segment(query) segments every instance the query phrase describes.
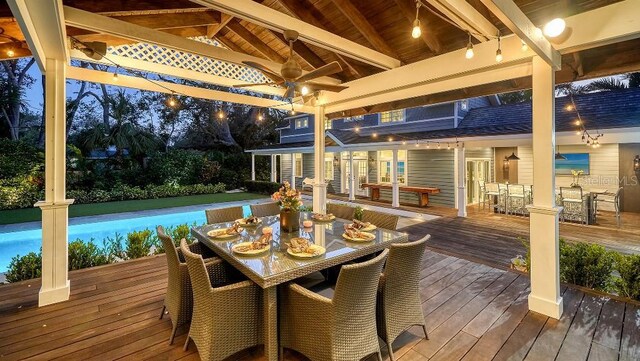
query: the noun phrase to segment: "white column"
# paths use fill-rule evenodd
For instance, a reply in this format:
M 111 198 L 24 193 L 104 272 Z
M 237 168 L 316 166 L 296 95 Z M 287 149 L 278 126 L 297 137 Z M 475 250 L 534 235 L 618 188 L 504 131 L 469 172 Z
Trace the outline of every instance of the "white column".
M 295 160 L 295 153 L 292 153 L 290 154 L 291 158 L 291 175 L 290 179 L 291 187 L 295 189 L 296 187 L 296 183 Z
M 42 209 L 42 284 L 39 294 L 39 306 L 46 305 L 67 300 L 69 297 L 70 283 L 68 279 L 68 207 L 74 201 L 66 199 L 66 100 L 65 89 L 66 85 L 65 62 L 60 60 L 46 59 L 45 86 L 45 199 L 34 205 Z
M 313 197 L 313 211 L 319 213 L 325 213 L 326 207 L 326 184 L 324 179 L 325 167 L 324 163 L 325 155 L 325 131 L 324 126 L 325 110 L 324 106 L 316 105 L 314 115 L 314 174 Z
M 392 179 L 392 207 L 400 207 L 399 200 L 399 195 L 398 172 L 398 149 L 393 149 L 392 154 L 392 169 L 391 173 Z
M 455 173 L 456 187 L 456 198 L 455 196 L 456 207 L 458 210 L 458 217 L 467 217 L 466 204 L 466 184 L 465 180 L 466 170 L 466 163 L 465 150 L 463 146 L 454 148 Z
M 251 180 L 254 181 L 256 180 L 255 165 L 255 155 L 253 152 L 251 155 Z
M 277 156 L 276 154 L 272 154 L 271 157 L 271 174 L 270 178 L 271 182 L 276 182 L 277 180 L 277 167 L 276 162 Z
M 353 151 L 349 151 L 349 160 L 348 164 L 350 177 L 347 181 L 349 182 L 349 200 L 351 201 L 355 200 L 355 183 L 356 185 L 355 179 L 353 159 Z
M 530 212 L 531 277 L 531 290 L 528 300 L 530 310 L 558 319 L 563 314 L 563 300 L 560 293 L 559 266 L 559 237 L 558 216 L 560 209 L 555 203 L 555 88 L 555 73 L 551 66 L 537 56 L 533 58 L 532 98 L 533 124 L 533 186 L 535 193 L 533 205 L 528 207 Z

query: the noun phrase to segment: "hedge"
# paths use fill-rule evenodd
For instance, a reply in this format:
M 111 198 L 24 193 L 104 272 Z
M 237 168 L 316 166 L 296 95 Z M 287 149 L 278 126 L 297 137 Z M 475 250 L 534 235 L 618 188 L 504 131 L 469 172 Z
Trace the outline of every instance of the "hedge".
M 270 195 L 278 191 L 281 186 L 281 184 L 275 182 L 265 181 L 253 181 L 245 181 L 245 187 L 249 192 L 262 194 L 266 194 Z

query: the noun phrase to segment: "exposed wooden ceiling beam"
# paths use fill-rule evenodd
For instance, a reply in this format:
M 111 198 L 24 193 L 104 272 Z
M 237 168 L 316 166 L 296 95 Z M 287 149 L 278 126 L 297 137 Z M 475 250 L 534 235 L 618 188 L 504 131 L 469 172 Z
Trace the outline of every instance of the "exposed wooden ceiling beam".
M 561 60 L 560 53 L 554 49 L 548 40 L 544 36 L 540 36 L 536 31 L 536 27 L 512 0 L 482 0 L 483 4 L 503 23 L 522 40 L 539 56 L 556 70 L 561 69 Z
M 153 29 L 164 29 L 188 27 L 201 26 L 205 26 L 213 24 L 219 24 L 221 20 L 221 16 L 219 12 L 215 11 L 190 11 L 188 12 L 165 13 L 153 14 L 121 15 L 113 15 L 112 18 Z
M 246 53 L 247 52 L 238 45 L 226 37 L 227 33 L 231 31 L 226 28 L 224 28 L 219 31 L 215 37 L 217 40 L 228 48 L 239 53 Z
M 207 28 L 207 37 L 211 39 L 216 36 L 220 30 L 226 26 L 233 18 L 232 16 L 225 14 L 221 13 L 221 18 L 219 23 L 214 25 L 209 25 Z
M 579 52 L 574 52 L 572 55 L 574 62 L 574 68 L 578 76 L 583 77 L 584 75 L 584 68 L 582 60 L 582 58 Z
M 401 65 L 399 60 L 362 45 L 339 36 L 266 6 L 257 3 L 251 0 L 191 0 L 196 3 L 234 16 L 266 28 L 280 32 L 289 29 L 296 30 L 300 35 L 300 40 L 344 55 L 383 69 L 392 69 Z
M 237 18 L 230 21 L 227 25 L 228 28 L 245 41 L 252 47 L 262 54 L 265 58 L 270 59 L 277 62 L 283 63 L 287 60 L 241 24 Z
M 350 0 L 332 0 L 335 5 L 343 14 L 365 38 L 377 50 L 395 58 L 399 58 L 395 50 L 393 50 L 382 36 L 378 32 L 362 13 L 358 10 Z
M 435 8 L 457 24 L 463 29 L 471 33 L 472 36 L 481 41 L 489 40 L 498 35 L 498 29 L 486 18 L 465 0 L 426 0 Z
M 442 45 L 436 35 L 430 27 L 431 20 L 429 14 L 422 10 L 419 14 L 419 18 L 422 27 L 421 38 L 430 50 L 437 54 L 442 53 L 443 49 Z M 415 2 L 411 0 L 395 0 L 395 2 L 409 22 L 407 26 L 407 35 L 411 29 L 411 25 L 415 18 L 416 9 L 415 6 Z
M 293 48 L 294 52 L 304 60 L 310 67 L 314 68 L 318 68 L 322 66 L 326 65 L 326 62 L 321 58 L 306 45 L 304 43 L 295 41 L 293 44 Z M 266 29 L 273 36 L 279 40 L 285 46 L 289 47 L 289 44 L 282 34 Z

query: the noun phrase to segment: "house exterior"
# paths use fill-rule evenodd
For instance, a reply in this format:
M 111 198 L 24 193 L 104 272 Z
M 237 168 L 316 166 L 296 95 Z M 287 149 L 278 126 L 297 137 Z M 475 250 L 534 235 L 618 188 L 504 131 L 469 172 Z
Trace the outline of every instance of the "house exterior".
M 326 147 L 325 162 L 325 181 L 328 193 L 337 193 L 368 197 L 370 191 L 361 187 L 363 183 L 391 184 L 393 171 L 397 166 L 397 177 L 399 186 L 440 188 L 440 193 L 431 195 L 429 204 L 446 207 L 456 207 L 458 194 L 464 194 L 464 204 L 476 203 L 480 196 L 478 184 L 479 180 L 527 184 L 533 184 L 533 151 L 531 143 L 532 119 L 530 102 L 502 105 L 496 97 L 482 97 L 354 117 L 325 120 Z M 626 89 L 580 95 L 556 98 L 556 135 L 559 153 L 580 154 L 589 159 L 588 171 L 579 181 L 586 190 L 595 189 L 613 191 L 623 186 L 622 211 L 640 212 L 640 186 L 637 181 L 640 173 L 633 169 L 633 161 L 640 152 L 640 89 Z M 300 188 L 304 179 L 314 177 L 313 132 L 315 119 L 312 115 L 301 114 L 287 118 L 278 126 L 281 143 L 250 151 L 254 155 L 268 155 L 274 158 L 272 181 L 288 180 Z M 598 147 L 586 146 L 583 140 L 581 127 L 575 124 L 579 114 L 585 129 L 593 134 L 602 133 Z M 400 203 L 417 205 L 418 201 L 416 193 L 399 191 L 398 198 Z M 574 180 L 572 176 L 557 174 L 556 187 L 569 186 Z M 393 191 L 382 189 L 381 200 L 393 201 Z M 521 160 L 504 160 L 514 152 Z M 350 191 L 351 169 L 353 169 L 353 192 Z M 397 151 L 397 164 L 392 161 Z M 465 173 L 458 178 L 457 172 Z M 463 187 L 464 193 L 456 192 Z

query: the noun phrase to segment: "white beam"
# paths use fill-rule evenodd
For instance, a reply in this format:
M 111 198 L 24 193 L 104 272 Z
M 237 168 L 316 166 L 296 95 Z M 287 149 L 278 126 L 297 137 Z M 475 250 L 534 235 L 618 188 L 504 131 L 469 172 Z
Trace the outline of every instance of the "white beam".
M 109 60 L 103 59 L 97 60 L 87 57 L 84 53 L 77 49 L 71 49 L 70 53 L 71 57 L 75 59 L 113 67 L 114 63 L 123 68 L 164 75 L 195 81 L 203 82 L 226 87 L 230 87 L 245 82 L 240 80 L 196 71 L 142 60 L 135 59 L 128 57 L 108 54 Z M 283 89 L 270 86 L 257 86 L 244 89 L 253 92 L 279 96 L 283 96 L 284 92 Z
M 264 108 L 269 108 L 287 110 L 291 110 L 291 104 L 286 102 L 240 94 L 231 93 L 224 91 L 214 90 L 191 86 L 160 81 L 151 82 L 139 77 L 123 75 L 119 75 L 115 81 L 112 73 L 70 66 L 67 69 L 67 77 L 72 79 L 92 82 L 115 86 L 172 94 L 172 91 L 179 94 L 185 94 L 196 98 L 214 100 Z M 313 107 L 294 103 L 293 106 L 297 112 L 308 113 L 313 113 Z
M 256 180 L 255 161 L 255 158 L 256 154 L 254 153 L 252 153 L 251 156 L 251 180 L 254 181 Z
M 549 41 L 544 36 L 540 36 L 536 31 L 536 27 L 524 13 L 512 0 L 481 0 L 484 5 L 503 23 L 521 39 L 539 56 L 552 66 L 556 70 L 560 70 L 561 66 L 561 57 L 559 52 L 553 48 Z
M 271 157 L 271 173 L 270 178 L 271 182 L 276 182 L 277 180 L 277 166 L 276 164 L 277 154 L 272 154 Z
M 325 166 L 324 162 L 325 154 L 325 131 L 324 126 L 325 110 L 323 106 L 315 106 L 314 119 L 314 173 L 313 196 L 313 211 L 317 213 L 325 213 L 326 209 L 326 185 L 324 177 L 325 171 Z
M 347 180 L 349 185 L 349 200 L 354 202 L 355 198 L 355 176 L 354 172 L 353 155 L 353 151 L 350 150 L 348 153 L 349 155 L 349 165 L 348 163 L 349 171 L 349 179 Z
M 466 202 L 466 157 L 465 150 L 464 146 L 454 148 L 455 175 L 456 190 L 455 203 L 458 210 L 458 217 L 467 217 Z
M 46 59 L 60 59 L 68 62 L 69 60 L 66 43 L 66 29 L 64 25 L 64 19 L 61 0 L 45 0 L 37 1 L 15 0 L 6 1 L 19 25 L 31 52 L 35 58 L 41 72 L 45 71 L 46 63 Z
M 368 64 L 384 69 L 390 69 L 400 66 L 400 61 L 374 50 L 307 23 L 264 5 L 255 2 L 251 0 L 190 0 L 193 2 L 225 13 L 263 27 L 280 32 L 290 28 L 299 32 L 301 40 L 317 46 L 361 61 Z
M 392 207 L 397 208 L 400 206 L 399 201 L 399 194 L 398 171 L 398 148 L 393 148 L 392 153 L 391 177 L 392 189 Z
M 290 154 L 291 158 L 290 162 L 291 166 L 291 172 L 290 183 L 292 188 L 295 189 L 296 189 L 296 180 L 295 163 L 295 154 L 293 153 Z
M 446 16 L 457 24 L 463 29 L 471 33 L 472 36 L 481 41 L 486 41 L 491 39 L 498 35 L 498 29 L 487 19 L 471 5 L 466 0 L 426 0 L 432 5 Z

